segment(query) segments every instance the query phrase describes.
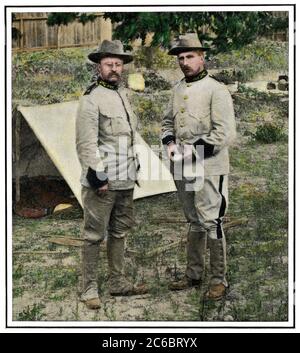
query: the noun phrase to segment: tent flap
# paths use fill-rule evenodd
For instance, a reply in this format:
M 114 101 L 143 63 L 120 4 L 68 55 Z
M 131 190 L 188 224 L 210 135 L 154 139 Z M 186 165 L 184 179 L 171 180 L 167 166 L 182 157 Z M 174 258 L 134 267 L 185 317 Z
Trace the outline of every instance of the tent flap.
M 47 105 L 29 107 L 19 106 L 18 110 L 27 122 L 53 162 L 73 192 L 78 201 L 82 206 L 81 195 L 81 188 L 80 181 L 81 167 L 77 157 L 75 141 L 75 121 L 78 101 L 71 101 L 62 103 Z M 136 199 L 163 193 L 177 191 L 169 171 L 145 142 L 139 134 L 137 141 L 137 153 L 138 151 L 141 167 L 139 173 L 139 181 L 140 187 L 136 186 L 134 192 L 134 199 Z

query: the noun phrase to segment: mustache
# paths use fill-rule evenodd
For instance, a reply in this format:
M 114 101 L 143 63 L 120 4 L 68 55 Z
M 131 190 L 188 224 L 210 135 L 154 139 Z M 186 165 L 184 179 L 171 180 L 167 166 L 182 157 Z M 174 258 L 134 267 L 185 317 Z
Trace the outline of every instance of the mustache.
M 119 78 L 122 77 L 118 74 L 116 73 L 112 73 L 108 75 L 108 77 L 112 77 L 115 76 Z

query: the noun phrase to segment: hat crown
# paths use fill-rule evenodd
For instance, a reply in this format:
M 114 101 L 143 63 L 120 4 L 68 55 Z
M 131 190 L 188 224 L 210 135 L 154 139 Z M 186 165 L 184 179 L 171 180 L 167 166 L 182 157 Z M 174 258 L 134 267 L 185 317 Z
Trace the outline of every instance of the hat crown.
M 202 47 L 202 45 L 196 33 L 187 33 L 189 34 L 181 35 L 180 34 L 179 39 L 177 43 L 176 42 L 177 46 L 188 47 Z
M 177 55 L 181 52 L 195 50 L 200 50 L 205 51 L 209 49 L 207 48 L 202 46 L 202 44 L 199 39 L 197 33 L 188 33 L 183 35 L 179 35 L 179 36 L 175 42 L 176 43 L 173 42 L 170 50 L 168 54 L 171 55 Z
M 110 41 L 108 40 L 104 40 L 101 44 L 99 48 L 98 52 L 103 53 L 120 54 L 125 54 L 124 51 L 123 45 L 120 40 L 116 40 Z
M 115 56 L 120 57 L 123 61 L 124 63 L 128 63 L 132 61 L 133 59 L 132 54 L 127 52 L 124 52 L 124 48 L 122 42 L 119 40 L 114 40 L 110 41 L 108 40 L 104 40 L 99 46 L 97 50 L 94 52 L 89 54 L 88 57 L 90 60 L 96 63 L 99 63 L 99 60 L 104 57 Z

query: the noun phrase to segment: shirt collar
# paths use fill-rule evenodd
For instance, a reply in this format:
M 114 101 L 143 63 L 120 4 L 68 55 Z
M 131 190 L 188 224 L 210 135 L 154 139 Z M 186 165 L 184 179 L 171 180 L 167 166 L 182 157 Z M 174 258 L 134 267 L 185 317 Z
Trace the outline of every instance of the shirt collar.
M 109 89 L 113 90 L 117 90 L 118 89 L 118 85 L 114 85 L 105 81 L 100 78 L 97 79 L 97 84 Z
M 187 83 L 198 81 L 202 79 L 208 75 L 207 69 L 206 71 L 205 69 L 203 70 L 195 76 L 191 77 L 186 77 L 185 80 Z

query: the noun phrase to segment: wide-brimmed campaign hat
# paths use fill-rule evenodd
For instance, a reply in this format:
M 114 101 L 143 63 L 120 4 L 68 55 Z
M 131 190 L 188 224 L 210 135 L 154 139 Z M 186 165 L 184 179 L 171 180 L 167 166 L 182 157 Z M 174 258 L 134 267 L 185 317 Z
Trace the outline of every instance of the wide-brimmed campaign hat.
M 102 58 L 111 56 L 116 57 L 118 57 L 123 60 L 124 64 L 130 63 L 133 59 L 133 58 L 132 54 L 128 52 L 124 52 L 123 44 L 122 44 L 120 40 L 115 40 L 111 41 L 107 40 L 104 40 L 96 51 L 89 54 L 88 57 L 90 60 L 96 63 L 99 63 Z
M 207 47 L 203 47 L 196 33 L 188 33 L 184 35 L 180 35 L 179 37 L 172 46 L 168 53 L 170 55 L 177 55 L 183 52 L 198 50 L 206 51 L 210 49 Z

